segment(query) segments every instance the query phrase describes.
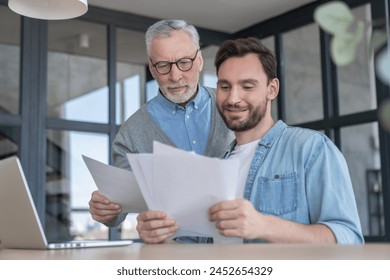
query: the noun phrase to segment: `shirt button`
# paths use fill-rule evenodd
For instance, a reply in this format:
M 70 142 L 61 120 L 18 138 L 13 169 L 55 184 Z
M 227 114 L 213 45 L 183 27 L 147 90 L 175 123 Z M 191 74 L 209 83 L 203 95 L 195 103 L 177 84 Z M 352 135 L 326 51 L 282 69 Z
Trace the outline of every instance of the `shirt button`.
M 186 118 L 189 119 L 191 117 L 188 115 L 186 115 Z
M 196 144 L 196 140 L 193 140 L 192 143 L 195 144 Z

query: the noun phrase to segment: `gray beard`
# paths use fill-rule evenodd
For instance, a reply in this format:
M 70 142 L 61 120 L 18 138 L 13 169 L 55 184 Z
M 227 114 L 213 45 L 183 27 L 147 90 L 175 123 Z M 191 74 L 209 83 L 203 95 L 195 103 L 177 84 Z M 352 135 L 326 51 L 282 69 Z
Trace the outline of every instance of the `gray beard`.
M 190 91 L 186 91 L 185 93 L 179 95 L 168 93 L 164 93 L 164 95 L 167 99 L 176 104 L 180 104 L 185 103 L 191 99 L 194 95 L 194 92 Z

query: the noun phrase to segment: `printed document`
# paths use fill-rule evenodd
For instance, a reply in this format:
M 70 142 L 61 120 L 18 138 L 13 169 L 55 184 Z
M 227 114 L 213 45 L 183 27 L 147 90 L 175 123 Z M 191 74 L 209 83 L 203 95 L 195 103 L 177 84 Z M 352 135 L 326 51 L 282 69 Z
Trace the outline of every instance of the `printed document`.
M 209 237 L 220 236 L 214 224 L 208 220 L 208 209 L 213 205 L 221 201 L 235 199 L 243 196 L 237 193 L 238 171 L 238 160 L 226 160 L 207 157 L 184 151 L 156 142 L 155 141 L 152 155 L 138 154 L 127 154 L 131 166 L 138 181 L 149 209 L 160 210 L 167 212 L 171 217 L 175 218 L 180 227 L 175 236 L 205 236 Z
M 136 213 L 142 212 L 148 209 L 133 172 L 112 166 L 103 163 L 83 155 L 83 159 L 87 166 L 91 174 L 100 193 L 107 197 L 112 202 L 121 205 L 123 212 Z
M 214 237 L 217 242 L 225 242 L 224 239 L 230 242 L 237 239 L 221 237 L 214 224 L 208 220 L 208 209 L 215 204 L 227 200 L 242 198 L 243 194 L 238 192 L 238 176 L 239 164 L 238 160 L 212 158 L 181 150 L 154 141 L 153 154 L 127 154 L 132 171 L 122 169 L 102 163 L 83 155 L 84 160 L 100 192 L 109 198 L 112 202 L 120 204 L 124 212 L 137 213 L 148 210 L 157 210 L 164 211 L 171 217 L 175 219 L 180 228 L 172 238 L 179 236 L 195 236 Z

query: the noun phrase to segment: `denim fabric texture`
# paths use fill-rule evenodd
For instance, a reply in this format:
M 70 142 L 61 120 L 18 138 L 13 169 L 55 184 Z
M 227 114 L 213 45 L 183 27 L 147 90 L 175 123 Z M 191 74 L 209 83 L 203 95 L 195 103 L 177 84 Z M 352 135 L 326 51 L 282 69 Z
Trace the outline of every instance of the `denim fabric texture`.
M 244 192 L 244 198 L 249 200 L 260 213 L 271 215 L 303 224 L 323 224 L 329 227 L 335 235 L 338 244 L 358 244 L 364 242 L 354 194 L 348 168 L 343 155 L 330 139 L 322 133 L 308 129 L 289 126 L 282 121 L 278 121 L 264 136 L 258 144 L 249 172 Z M 192 238 L 178 238 L 177 241 L 184 243 L 196 241 L 203 243 L 208 241 L 204 238 L 196 239 Z M 234 141 L 225 155 L 227 159 L 236 144 Z M 246 240 L 247 243 L 264 242 L 263 240 Z

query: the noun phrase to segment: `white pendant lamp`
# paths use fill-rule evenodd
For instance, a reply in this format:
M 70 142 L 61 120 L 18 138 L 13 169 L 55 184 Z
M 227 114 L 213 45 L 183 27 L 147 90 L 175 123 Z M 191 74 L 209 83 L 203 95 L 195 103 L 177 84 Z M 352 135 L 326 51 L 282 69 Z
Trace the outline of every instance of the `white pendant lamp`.
M 53 20 L 57 20 L 68 19 L 78 17 L 86 13 L 88 8 L 87 0 L 9 0 L 8 5 L 11 10 L 21 15 L 29 17 L 38 19 Z

